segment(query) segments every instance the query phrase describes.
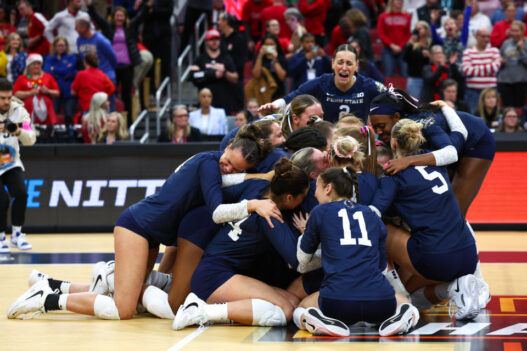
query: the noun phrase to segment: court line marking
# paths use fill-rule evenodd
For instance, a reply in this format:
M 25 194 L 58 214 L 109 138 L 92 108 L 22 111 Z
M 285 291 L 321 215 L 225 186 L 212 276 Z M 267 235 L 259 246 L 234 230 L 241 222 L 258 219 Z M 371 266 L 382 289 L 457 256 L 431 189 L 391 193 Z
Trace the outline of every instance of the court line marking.
M 166 351 L 175 351 L 179 350 L 185 346 L 198 336 L 205 331 L 210 328 L 210 324 L 209 326 L 201 326 L 190 334 L 188 335 L 170 348 Z

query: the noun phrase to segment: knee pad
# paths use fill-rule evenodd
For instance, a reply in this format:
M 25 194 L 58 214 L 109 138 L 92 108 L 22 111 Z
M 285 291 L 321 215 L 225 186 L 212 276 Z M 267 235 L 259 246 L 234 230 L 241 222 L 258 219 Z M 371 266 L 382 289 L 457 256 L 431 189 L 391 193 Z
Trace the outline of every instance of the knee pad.
M 264 300 L 258 299 L 252 299 L 252 304 L 253 320 L 252 325 L 265 326 L 285 326 L 287 323 L 286 317 L 283 311 L 280 307 L 273 304 Z
M 95 299 L 94 306 L 94 315 L 102 319 L 117 320 L 121 319 L 120 318 L 119 313 L 114 301 L 112 297 L 101 295 L 97 295 Z
M 146 309 L 149 312 L 160 318 L 167 319 L 174 319 L 175 316 L 168 302 L 168 294 L 160 289 L 154 286 L 149 286 L 144 292 L 142 302 L 143 305 Z

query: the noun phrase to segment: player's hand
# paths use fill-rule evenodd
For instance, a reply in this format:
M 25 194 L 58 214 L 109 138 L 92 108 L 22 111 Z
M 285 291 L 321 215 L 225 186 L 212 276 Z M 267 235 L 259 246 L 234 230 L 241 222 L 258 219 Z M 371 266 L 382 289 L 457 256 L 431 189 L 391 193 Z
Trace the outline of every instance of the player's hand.
M 257 111 L 259 112 L 263 112 L 265 113 L 270 112 L 272 113 L 280 109 L 279 108 L 279 107 L 272 103 L 268 103 L 259 107 Z
M 303 234 L 305 230 L 307 221 L 309 217 L 309 215 L 307 212 L 304 218 L 304 214 L 301 212 L 297 215 L 295 212 L 293 215 L 293 223 L 296 229 L 297 228 L 299 230 L 301 234 Z
M 263 200 L 250 200 L 248 203 L 248 212 L 255 212 L 262 217 L 266 219 L 270 227 L 274 229 L 274 225 L 272 224 L 271 217 L 275 218 L 277 220 L 282 223 L 284 223 L 281 213 L 277 206 L 273 201 L 269 199 Z
M 388 175 L 394 175 L 401 171 L 402 171 L 409 167 L 409 163 L 407 159 L 406 158 L 402 158 L 400 159 L 394 159 L 390 160 L 384 165 L 383 170 L 384 168 L 384 173 Z

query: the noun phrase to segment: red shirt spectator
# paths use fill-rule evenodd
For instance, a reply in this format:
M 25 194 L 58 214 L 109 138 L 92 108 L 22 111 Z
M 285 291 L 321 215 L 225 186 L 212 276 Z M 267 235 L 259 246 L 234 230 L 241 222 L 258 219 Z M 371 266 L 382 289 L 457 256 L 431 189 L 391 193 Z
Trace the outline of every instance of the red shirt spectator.
M 264 25 L 261 21 L 260 17 L 263 10 L 268 7 L 273 5 L 273 0 L 249 0 L 243 5 L 242 16 L 242 21 L 246 23 L 250 26 L 250 33 L 253 38 L 259 38 L 264 30 Z
M 382 13 L 378 19 L 378 34 L 385 46 L 390 46 L 391 44 L 395 44 L 402 48 L 405 46 L 411 35 L 410 31 L 411 15 L 407 13 L 395 12 L 391 13 Z
M 330 52 L 328 53 L 331 57 L 339 45 L 346 44 L 348 39 L 342 32 L 340 25 L 336 25 L 338 26 L 335 26 L 332 32 L 330 40 Z
M 100 70 L 98 68 L 88 67 L 85 70 L 78 72 L 71 86 L 72 91 L 75 91 L 76 95 L 78 95 L 79 101 L 82 111 L 87 111 L 90 107 L 90 102 L 93 95 L 98 92 L 105 92 L 109 97 L 113 94 L 115 87 L 112 81 Z
M 45 17 L 41 14 L 33 11 L 31 3 L 26 0 L 24 0 L 19 3 L 17 7 L 19 11 L 21 17 L 28 17 L 28 52 L 33 53 L 37 53 L 43 55 L 49 54 L 50 44 L 44 36 L 44 30 L 48 23 Z
M 0 23 L 0 50 L 4 50 L 6 40 L 9 34 L 15 32 L 16 30 L 17 29 L 8 22 L 2 22 L 4 23 Z M 2 9 L 0 6 L 0 11 L 1 13 Z
M 274 5 L 266 8 L 261 12 L 260 19 L 262 26 L 261 36 L 265 35 L 265 25 L 269 20 L 274 19 L 278 21 L 280 25 L 280 29 L 279 38 L 291 38 L 292 33 L 289 27 L 286 23 L 284 14 L 288 7 L 283 6 L 283 0 L 274 1 Z
M 316 36 L 324 35 L 324 23 L 326 19 L 326 5 L 325 0 L 299 0 L 299 8 L 300 12 L 304 15 L 305 19 L 305 26 L 308 32 Z

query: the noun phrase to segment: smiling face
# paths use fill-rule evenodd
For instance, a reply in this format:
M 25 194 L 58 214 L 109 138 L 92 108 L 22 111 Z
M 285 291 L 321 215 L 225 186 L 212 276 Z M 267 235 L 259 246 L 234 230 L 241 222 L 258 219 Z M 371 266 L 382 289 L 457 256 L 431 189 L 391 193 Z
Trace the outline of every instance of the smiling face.
M 374 130 L 385 143 L 385 144 L 390 145 L 391 135 L 392 128 L 399 119 L 400 118 L 399 113 L 394 113 L 396 114 L 392 116 L 388 115 L 371 115 L 369 116 L 372 126 Z
M 357 59 L 354 53 L 347 51 L 341 51 L 337 52 L 332 62 L 332 66 L 335 76 L 335 84 L 339 87 L 344 87 L 342 88 L 350 87 L 353 82 L 353 76 L 357 69 Z

